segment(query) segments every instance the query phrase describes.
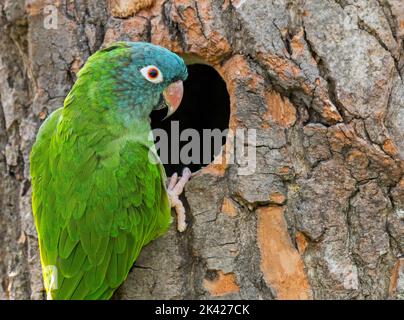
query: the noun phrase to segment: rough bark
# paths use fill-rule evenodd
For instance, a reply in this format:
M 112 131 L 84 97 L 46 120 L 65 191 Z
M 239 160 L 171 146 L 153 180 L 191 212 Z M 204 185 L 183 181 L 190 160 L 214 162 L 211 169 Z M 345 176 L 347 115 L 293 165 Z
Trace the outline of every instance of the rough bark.
M 30 207 L 29 151 L 40 123 L 53 110 L 61 105 L 75 78 L 75 74 L 90 55 L 99 48 L 115 40 L 143 40 L 162 45 L 187 58 L 197 58 L 214 67 L 225 80 L 231 99 L 230 128 L 253 128 L 257 130 L 257 171 L 251 176 L 238 176 L 238 164 L 225 166 L 211 165 L 198 172 L 186 188 L 190 225 L 183 235 L 173 230 L 144 249 L 127 280 L 115 295 L 115 299 L 156 298 L 216 298 L 301 299 L 404 298 L 404 6 L 401 0 L 284 0 L 272 1 L 250 0 L 154 0 L 101 0 L 50 1 L 42 0 L 0 0 L 1 41 L 0 46 L 0 272 L 1 278 L 0 299 L 43 299 L 37 243 Z M 44 29 L 45 7 L 49 4 L 55 5 L 58 13 L 57 29 Z

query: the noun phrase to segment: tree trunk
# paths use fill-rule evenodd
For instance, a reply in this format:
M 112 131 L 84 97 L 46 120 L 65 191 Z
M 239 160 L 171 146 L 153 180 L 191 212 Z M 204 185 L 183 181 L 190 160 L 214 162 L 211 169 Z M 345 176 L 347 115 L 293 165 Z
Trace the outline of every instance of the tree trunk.
M 61 106 L 75 79 L 75 74 L 92 53 L 115 40 L 147 41 L 164 46 L 187 59 L 197 59 L 216 68 L 226 83 L 231 105 L 229 129 L 243 128 L 256 130 L 256 171 L 249 175 L 238 175 L 240 164 L 210 165 L 197 173 L 186 187 L 189 227 L 184 234 L 177 233 L 174 224 L 169 233 L 145 247 L 128 278 L 115 295 L 116 299 L 248 298 L 267 299 L 369 299 L 404 298 L 404 6 L 401 0 L 200 0 L 25 0 L 0 0 L 1 41 L 0 46 L 0 206 L 0 299 L 43 299 L 43 293 L 36 233 L 31 214 L 31 193 L 29 171 L 29 152 L 40 124 L 50 112 Z

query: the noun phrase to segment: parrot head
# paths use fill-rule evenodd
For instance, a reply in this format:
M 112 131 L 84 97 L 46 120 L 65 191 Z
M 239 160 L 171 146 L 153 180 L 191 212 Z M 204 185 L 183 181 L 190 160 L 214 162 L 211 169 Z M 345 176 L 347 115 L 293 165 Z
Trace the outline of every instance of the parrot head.
M 183 94 L 183 82 L 187 77 L 187 68 L 182 58 L 165 48 L 145 42 L 116 42 L 92 55 L 79 73 L 78 78 L 90 80 L 93 85 L 92 89 L 95 93 L 96 98 L 102 96 L 105 91 L 119 98 L 113 103 L 119 105 L 121 110 L 135 114 L 139 117 L 148 117 L 152 111 L 168 107 L 168 112 L 166 118 L 176 111 L 180 104 Z

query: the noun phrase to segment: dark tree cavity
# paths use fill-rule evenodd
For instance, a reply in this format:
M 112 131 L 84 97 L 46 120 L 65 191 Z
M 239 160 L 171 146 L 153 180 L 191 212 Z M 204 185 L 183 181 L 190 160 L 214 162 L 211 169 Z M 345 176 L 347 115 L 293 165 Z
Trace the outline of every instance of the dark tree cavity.
M 177 141 L 180 137 L 172 130 L 173 122 L 178 122 L 180 133 L 187 129 L 195 129 L 200 137 L 198 149 L 203 150 L 203 145 L 208 145 L 207 136 L 204 139 L 203 130 L 206 129 L 211 130 L 218 129 L 222 132 L 228 128 L 230 113 L 230 101 L 225 82 L 214 68 L 210 66 L 202 64 L 193 64 L 188 66 L 189 77 L 184 83 L 184 96 L 181 104 L 178 110 L 170 118 L 163 120 L 167 111 L 166 109 L 159 110 L 152 113 L 152 128 L 159 128 L 164 130 L 168 133 L 169 141 L 169 146 Z M 214 148 L 214 138 L 210 139 L 210 152 L 211 156 L 208 160 L 203 158 L 203 152 L 200 153 L 199 161 L 194 161 L 189 164 L 182 161 L 181 157 L 178 157 L 179 162 L 174 161 L 171 152 L 172 148 L 169 148 L 168 163 L 164 164 L 168 176 L 170 176 L 175 172 L 181 173 L 183 167 L 188 167 L 194 172 L 207 165 L 220 153 L 220 148 Z M 189 142 L 191 137 L 184 141 L 179 141 L 180 150 Z M 225 144 L 226 139 L 224 134 L 221 145 Z

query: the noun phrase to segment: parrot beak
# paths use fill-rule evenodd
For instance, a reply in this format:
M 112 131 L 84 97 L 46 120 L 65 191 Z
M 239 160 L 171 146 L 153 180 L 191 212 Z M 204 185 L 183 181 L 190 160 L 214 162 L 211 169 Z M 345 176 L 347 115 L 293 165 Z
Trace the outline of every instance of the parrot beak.
M 184 90 L 183 86 L 183 82 L 181 80 L 171 84 L 164 90 L 163 94 L 165 102 L 168 108 L 168 111 L 166 116 L 163 120 L 167 119 L 170 116 L 176 111 L 180 104 L 182 99 Z

